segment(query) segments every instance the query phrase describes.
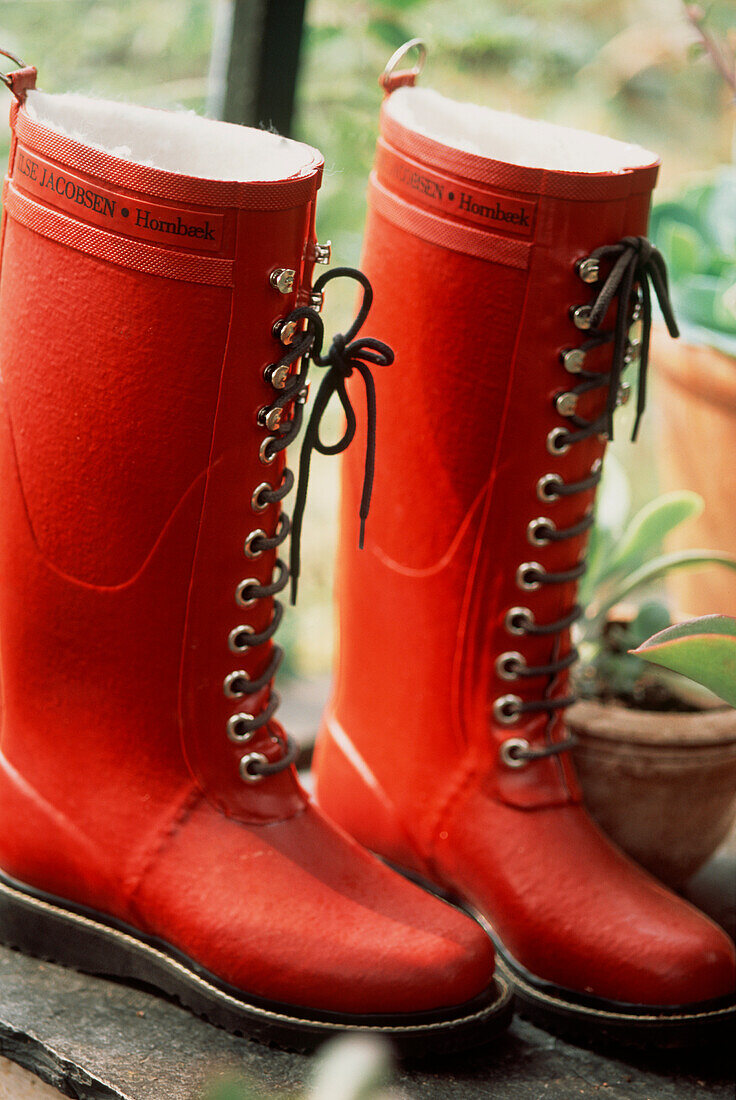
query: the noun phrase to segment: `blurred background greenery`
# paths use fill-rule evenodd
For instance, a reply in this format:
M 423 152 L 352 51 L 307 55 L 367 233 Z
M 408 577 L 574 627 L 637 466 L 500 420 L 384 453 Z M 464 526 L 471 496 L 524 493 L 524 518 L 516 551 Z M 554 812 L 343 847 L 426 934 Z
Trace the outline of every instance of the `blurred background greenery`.
M 659 195 L 664 198 L 684 181 L 733 158 L 733 122 L 726 87 L 707 60 L 693 49 L 694 37 L 679 0 L 452 0 L 308 0 L 294 134 L 323 152 L 327 168 L 317 219 L 319 240 L 333 239 L 333 260 L 350 265 L 359 261 L 365 187 L 373 153 L 381 94 L 376 80 L 392 50 L 417 34 L 427 41 L 431 56 L 422 81 L 449 96 L 608 134 L 655 150 L 663 159 Z M 0 0 L 0 44 L 39 67 L 39 83 L 46 91 L 78 91 L 169 108 L 205 110 L 215 0 Z M 330 598 L 338 462 L 315 456 L 303 545 L 303 571 L 299 608 L 288 617 L 283 629 L 291 670 L 317 677 L 329 669 L 332 633 Z M 654 494 L 651 420 L 634 452 L 622 424 L 614 448 L 625 468 L 638 471 L 634 480 L 635 505 Z M 324 317 L 328 330 L 343 329 L 352 313 L 352 291 L 331 293 Z M 722 31 L 736 26 L 736 0 L 720 0 L 707 7 L 708 23 Z

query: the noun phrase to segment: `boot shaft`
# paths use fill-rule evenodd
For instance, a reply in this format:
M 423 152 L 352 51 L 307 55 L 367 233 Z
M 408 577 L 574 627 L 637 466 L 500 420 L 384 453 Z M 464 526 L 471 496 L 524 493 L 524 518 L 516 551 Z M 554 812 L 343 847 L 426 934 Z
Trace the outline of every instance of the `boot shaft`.
M 308 304 L 315 256 L 314 207 L 323 162 L 314 149 L 267 133 L 157 111 L 32 92 L 11 111 L 14 137 L 4 199 L 0 337 L 3 403 L 0 574 L 7 599 L 2 600 L 3 758 L 9 774 L 25 776 L 40 798 L 104 835 L 99 804 L 114 793 L 123 817 L 109 826 L 120 833 L 195 780 L 231 815 L 258 820 L 288 815 L 304 804 L 290 771 L 260 786 L 242 780 L 243 742 L 270 761 L 283 751 L 271 728 L 261 724 L 246 738 L 230 719 L 246 710 L 240 698 L 276 665 L 272 632 L 277 551 L 285 454 L 268 446 L 276 420 L 289 420 L 290 408 L 264 419 L 295 363 L 267 372 L 289 352 L 279 324 L 294 307 Z M 256 717 L 270 705 L 270 677 L 244 701 Z M 95 777 L 81 792 L 69 779 L 71 770 Z
M 568 630 L 520 637 L 519 624 L 563 622 L 575 608 L 576 576 L 584 551 L 605 439 L 598 431 L 569 443 L 567 436 L 603 414 L 608 396 L 606 384 L 574 395 L 586 342 L 585 309 L 600 288 L 588 285 L 592 269 L 578 267 L 595 249 L 644 233 L 658 163 L 643 150 L 596 137 L 451 103 L 432 93 L 404 87 L 385 100 L 369 202 L 363 265 L 376 291 L 375 330 L 396 349 L 396 368 L 377 379 L 379 461 L 364 554 L 355 553 L 356 450 L 344 459 L 342 525 L 338 563 L 339 671 L 331 719 L 356 739 L 390 795 L 409 791 L 428 810 L 452 773 L 474 771 L 504 800 L 526 806 L 577 799 L 575 780 L 565 759 L 540 759 L 534 768 L 497 767 L 499 748 L 512 736 L 539 747 L 564 735 L 547 711 L 516 714 L 508 726 L 497 702 L 508 696 L 525 703 L 567 694 L 567 671 L 513 677 L 517 652 L 526 666 L 543 669 L 572 660 Z M 584 354 L 585 372 L 606 374 L 611 371 L 612 344 L 601 344 Z M 613 331 L 618 313 L 615 299 L 600 328 Z M 398 770 L 393 759 L 397 744 L 410 745 Z M 491 159 L 488 152 L 506 147 L 513 160 Z M 537 567 L 562 580 L 539 584 Z
M 377 375 L 378 461 L 365 551 L 356 554 L 354 512 L 359 486 L 352 452 L 344 461 L 338 595 L 340 622 L 338 676 L 316 753 L 316 793 L 322 807 L 363 844 L 463 901 L 489 931 L 521 1005 L 545 1026 L 572 1027 L 592 1038 L 628 1025 L 651 1038 L 646 1012 L 667 1043 L 666 1005 L 694 1007 L 693 1019 L 709 1027 L 724 1004 L 696 1004 L 733 989 L 733 947 L 710 923 L 671 896 L 608 844 L 578 802 L 564 725 L 576 591 L 602 455 L 627 358 L 630 321 L 642 309 L 640 379 L 645 379 L 649 278 L 674 332 L 661 259 L 642 237 L 656 166 L 644 151 L 454 103 L 405 86 L 410 73 L 388 78 L 363 261 L 376 291 L 376 329 L 396 350 L 394 370 Z M 413 42 L 393 56 L 387 68 L 419 44 Z

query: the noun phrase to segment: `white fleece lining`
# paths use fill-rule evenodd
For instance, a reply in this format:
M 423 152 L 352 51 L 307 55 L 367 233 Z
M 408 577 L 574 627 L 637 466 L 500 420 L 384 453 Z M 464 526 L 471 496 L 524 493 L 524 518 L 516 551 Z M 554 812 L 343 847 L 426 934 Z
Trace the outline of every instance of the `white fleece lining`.
M 204 179 L 247 182 L 287 179 L 309 173 L 319 154 L 309 146 L 269 132 L 204 118 L 191 112 L 170 112 L 72 94 L 55 95 L 30 90 L 26 100 L 26 109 L 33 120 L 73 140 L 137 164 Z
M 396 89 L 386 102 L 385 110 L 396 122 L 413 131 L 461 151 L 525 167 L 583 173 L 620 173 L 627 169 L 651 164 L 657 160 L 656 155 L 640 147 L 588 132 L 498 111 L 487 107 L 453 101 L 432 90 L 414 87 Z

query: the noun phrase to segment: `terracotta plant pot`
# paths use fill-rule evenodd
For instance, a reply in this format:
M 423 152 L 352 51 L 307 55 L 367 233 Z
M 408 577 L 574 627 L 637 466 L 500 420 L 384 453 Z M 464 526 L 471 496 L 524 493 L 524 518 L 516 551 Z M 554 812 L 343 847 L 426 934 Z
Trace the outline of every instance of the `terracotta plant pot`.
M 692 713 L 642 711 L 594 701 L 580 701 L 567 712 L 568 725 L 579 741 L 573 753 L 587 806 L 598 823 L 616 844 L 668 885 L 679 887 L 698 870 L 726 837 L 736 817 L 736 709 L 725 707 Z
M 680 340 L 673 341 L 664 332 L 655 332 L 652 353 L 657 375 L 658 475 L 663 490 L 690 489 L 700 494 L 705 500 L 704 513 L 678 527 L 667 542 L 668 550 L 703 548 L 736 554 L 736 359 L 711 348 L 689 345 Z M 675 603 L 677 616 L 686 617 L 715 613 L 736 616 L 736 574 L 721 567 L 712 566 L 704 569 L 676 571 L 668 577 L 667 586 Z

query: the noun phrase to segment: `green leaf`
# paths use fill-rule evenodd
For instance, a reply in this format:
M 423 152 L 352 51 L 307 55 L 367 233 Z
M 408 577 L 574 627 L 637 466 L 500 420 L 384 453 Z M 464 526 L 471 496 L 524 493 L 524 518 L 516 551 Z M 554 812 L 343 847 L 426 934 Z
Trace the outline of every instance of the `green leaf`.
M 596 620 L 600 620 L 613 606 L 622 601 L 635 590 L 660 578 L 674 570 L 715 564 L 736 570 L 736 558 L 730 555 L 717 553 L 710 551 L 697 549 L 686 551 L 679 551 L 659 556 L 641 566 L 628 576 L 602 604 L 595 609 Z
M 639 658 L 683 675 L 707 688 L 730 705 L 736 707 L 736 620 L 723 616 L 713 615 L 668 628 L 655 635 L 632 653 Z
M 702 233 L 691 225 L 664 221 L 657 234 L 657 244 L 667 260 L 669 277 L 675 282 L 695 271 L 710 270 L 712 251 L 703 240 Z
M 642 508 L 631 520 L 617 546 L 599 576 L 599 583 L 616 574 L 636 570 L 660 547 L 666 535 L 687 519 L 700 514 L 704 507 L 704 501 L 698 494 L 688 491 L 675 491 L 662 495 Z
M 721 170 L 716 176 L 714 185 L 704 213 L 704 220 L 713 238 L 718 241 L 722 252 L 732 257 L 736 254 L 736 171 L 732 166 Z
M 666 227 L 677 225 L 690 227 L 700 239 L 703 235 L 703 229 L 702 220 L 693 203 L 687 201 L 687 193 L 679 200 L 663 202 L 656 205 L 652 211 L 650 227 L 650 234 L 657 244 L 661 246 L 662 234 Z
M 676 272 L 691 272 L 698 269 L 703 251 L 701 239 L 695 231 L 689 226 L 673 226 L 669 227 L 668 239 L 665 246 L 668 253 L 670 266 Z
M 587 569 L 580 582 L 579 586 L 578 601 L 584 606 L 588 606 L 593 600 L 598 587 L 601 574 L 615 547 L 616 541 L 612 533 L 596 523 L 591 529 L 587 549 Z
M 701 325 L 709 329 L 736 335 L 736 315 L 729 303 L 736 276 L 735 272 L 728 275 L 717 276 L 706 274 L 693 275 L 682 278 L 679 283 L 676 297 L 678 306 L 686 319 L 695 324 Z

